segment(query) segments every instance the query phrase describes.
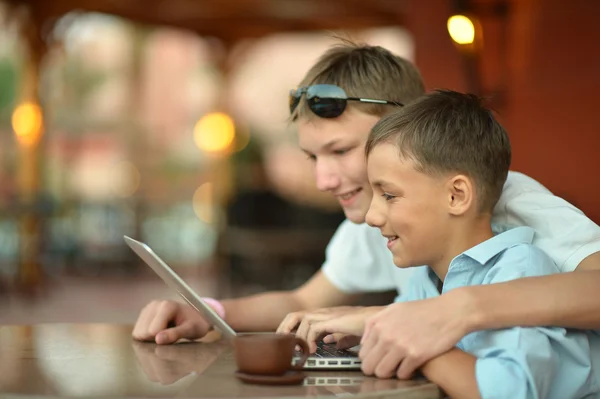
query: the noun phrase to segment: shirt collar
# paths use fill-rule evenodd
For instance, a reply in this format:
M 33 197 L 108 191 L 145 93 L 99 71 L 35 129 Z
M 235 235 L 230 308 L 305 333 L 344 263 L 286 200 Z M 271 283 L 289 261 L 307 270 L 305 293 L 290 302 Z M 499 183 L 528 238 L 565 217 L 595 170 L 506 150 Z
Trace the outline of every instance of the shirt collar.
M 462 255 L 467 256 L 483 265 L 489 261 L 492 258 L 506 249 L 519 244 L 531 244 L 535 233 L 533 229 L 527 226 L 523 226 L 510 229 L 487 240 L 464 252 Z

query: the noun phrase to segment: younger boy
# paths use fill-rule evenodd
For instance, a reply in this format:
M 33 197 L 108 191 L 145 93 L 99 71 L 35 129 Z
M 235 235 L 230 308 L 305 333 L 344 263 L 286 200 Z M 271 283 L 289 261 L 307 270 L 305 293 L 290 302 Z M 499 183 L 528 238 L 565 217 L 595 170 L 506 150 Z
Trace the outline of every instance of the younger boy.
M 507 133 L 476 96 L 449 91 L 435 91 L 398 111 L 384 117 L 373 127 L 365 148 L 368 176 L 374 195 L 366 219 L 369 225 L 379 228 L 393 257 L 395 265 L 401 268 L 429 265 L 414 272 L 408 291 L 398 300 L 411 301 L 432 298 L 462 286 L 499 283 L 523 277 L 545 275 L 560 272 L 550 257 L 532 244 L 534 230 L 528 227 L 517 227 L 499 234 L 493 232 L 491 216 L 506 180 L 511 160 L 511 150 Z M 562 328 L 515 328 L 480 331 L 465 336 L 456 347 L 425 364 L 421 370 L 426 377 L 440 386 L 450 397 L 557 398 L 578 398 L 600 392 L 593 375 L 588 337 L 585 331 L 569 331 Z M 395 358 L 385 345 L 386 337 L 381 335 L 377 343 L 367 338 L 363 338 L 361 357 L 364 363 L 363 370 L 369 369 L 371 363 Z M 395 331 L 387 331 L 391 338 Z

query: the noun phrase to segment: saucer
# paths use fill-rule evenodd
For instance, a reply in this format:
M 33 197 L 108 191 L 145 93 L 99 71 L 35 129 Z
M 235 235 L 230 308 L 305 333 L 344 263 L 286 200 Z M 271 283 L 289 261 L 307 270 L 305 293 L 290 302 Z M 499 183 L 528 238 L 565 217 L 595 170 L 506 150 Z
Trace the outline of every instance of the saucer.
M 245 383 L 250 384 L 273 385 L 294 385 L 302 383 L 306 376 L 302 371 L 296 370 L 288 370 L 285 374 L 277 376 L 269 375 L 248 374 L 238 371 L 235 372 L 235 376 L 239 379 Z

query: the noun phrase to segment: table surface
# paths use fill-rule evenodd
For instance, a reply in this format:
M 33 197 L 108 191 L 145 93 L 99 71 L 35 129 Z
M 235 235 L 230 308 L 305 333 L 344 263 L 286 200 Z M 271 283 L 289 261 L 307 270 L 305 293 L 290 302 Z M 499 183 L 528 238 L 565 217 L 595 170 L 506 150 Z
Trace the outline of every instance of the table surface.
M 230 345 L 215 333 L 198 342 L 187 342 L 166 346 L 137 342 L 131 338 L 131 326 L 108 324 L 42 324 L 30 326 L 0 326 L 0 398 L 14 398 L 33 397 L 40 398 L 63 397 L 90 398 L 183 398 L 194 397 L 198 398 L 255 397 L 267 398 L 284 397 L 321 397 L 342 395 L 363 398 L 440 398 L 438 386 L 423 380 L 399 381 L 395 379 L 381 380 L 365 376 L 360 372 L 306 372 L 307 377 L 302 385 L 290 386 L 266 386 L 245 384 L 234 378 L 235 362 Z

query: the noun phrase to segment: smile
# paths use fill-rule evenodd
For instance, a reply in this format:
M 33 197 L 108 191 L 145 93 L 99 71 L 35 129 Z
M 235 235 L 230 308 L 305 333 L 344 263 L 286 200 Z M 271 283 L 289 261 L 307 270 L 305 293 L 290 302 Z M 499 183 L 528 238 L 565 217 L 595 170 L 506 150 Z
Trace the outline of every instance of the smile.
M 352 191 L 348 193 L 341 195 L 337 196 L 343 200 L 347 200 L 351 198 L 355 195 L 359 193 L 362 189 L 360 188 L 357 189 Z
M 391 248 L 397 240 L 398 238 L 398 236 L 385 236 L 388 239 L 387 246 L 390 250 Z

